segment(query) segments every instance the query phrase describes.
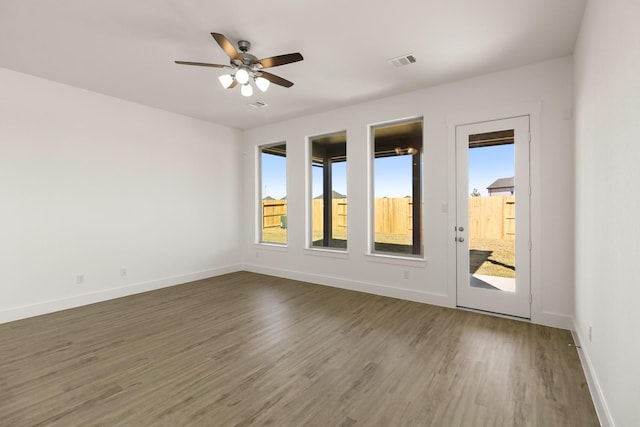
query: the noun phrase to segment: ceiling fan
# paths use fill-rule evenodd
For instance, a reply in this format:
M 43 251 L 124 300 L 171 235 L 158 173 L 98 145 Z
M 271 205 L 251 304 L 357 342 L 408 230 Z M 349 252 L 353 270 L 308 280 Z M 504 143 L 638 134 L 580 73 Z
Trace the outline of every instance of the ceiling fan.
M 265 92 L 271 83 L 279 85 L 287 88 L 292 86 L 293 82 L 262 70 L 269 68 L 296 62 L 303 60 L 301 53 L 293 53 L 260 59 L 248 52 L 251 46 L 250 42 L 243 40 L 238 41 L 238 51 L 233 45 L 223 34 L 215 33 L 210 34 L 230 58 L 230 65 L 215 64 L 185 61 L 175 61 L 176 64 L 231 69 L 231 74 L 226 74 L 219 76 L 219 80 L 223 87 L 228 89 L 233 88 L 239 83 L 241 86 L 241 93 L 245 96 L 250 96 L 254 93 L 250 83 L 251 79 L 261 91 Z

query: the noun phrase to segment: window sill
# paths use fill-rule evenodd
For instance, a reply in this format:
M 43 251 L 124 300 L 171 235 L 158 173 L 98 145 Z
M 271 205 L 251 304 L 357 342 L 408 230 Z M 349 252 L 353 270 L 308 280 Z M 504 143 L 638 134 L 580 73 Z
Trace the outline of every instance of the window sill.
M 370 253 L 365 255 L 368 262 L 388 264 L 395 265 L 400 265 L 409 267 L 422 268 L 426 268 L 428 261 L 424 258 L 416 258 L 412 257 L 400 256 L 381 254 L 374 254 Z
M 304 255 L 326 257 L 338 259 L 349 259 L 349 253 L 345 250 L 336 249 L 320 248 L 304 248 Z
M 254 243 L 254 246 L 256 249 L 272 251 L 277 252 L 288 252 L 288 246 L 285 244 L 272 243 L 264 242 L 260 242 L 258 243 Z

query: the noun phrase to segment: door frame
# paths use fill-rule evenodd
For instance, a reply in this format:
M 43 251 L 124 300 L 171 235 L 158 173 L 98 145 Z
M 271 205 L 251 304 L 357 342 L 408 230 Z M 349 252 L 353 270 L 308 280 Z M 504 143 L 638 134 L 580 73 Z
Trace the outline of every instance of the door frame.
M 456 203 L 457 225 L 459 227 L 456 263 L 457 267 L 457 306 L 528 319 L 531 317 L 530 283 L 530 233 L 529 224 L 530 210 L 529 177 L 530 160 L 529 147 L 530 122 L 529 115 L 456 126 L 456 154 L 457 158 L 456 171 L 457 192 Z M 515 132 L 514 139 L 514 153 L 516 189 L 515 194 L 515 225 L 516 283 L 515 292 L 506 292 L 470 286 L 469 257 L 470 228 L 468 214 L 469 184 L 467 178 L 469 166 L 469 136 L 478 133 L 499 131 L 513 128 Z
M 531 135 L 530 152 L 530 184 L 531 190 L 530 201 L 530 239 L 532 243 L 530 254 L 530 274 L 531 316 L 530 321 L 536 323 L 544 323 L 544 315 L 542 311 L 541 278 L 542 274 L 540 245 L 541 239 L 541 214 L 542 210 L 540 192 L 541 184 L 541 123 L 542 101 L 494 107 L 488 107 L 482 106 L 476 109 L 447 116 L 447 192 L 448 196 L 447 201 L 442 207 L 447 213 L 448 220 L 447 247 L 447 296 L 450 307 L 457 307 L 456 266 L 456 254 L 457 244 L 454 240 L 456 233 L 456 198 L 457 194 L 456 181 L 456 126 L 506 119 L 529 115 L 529 127 Z

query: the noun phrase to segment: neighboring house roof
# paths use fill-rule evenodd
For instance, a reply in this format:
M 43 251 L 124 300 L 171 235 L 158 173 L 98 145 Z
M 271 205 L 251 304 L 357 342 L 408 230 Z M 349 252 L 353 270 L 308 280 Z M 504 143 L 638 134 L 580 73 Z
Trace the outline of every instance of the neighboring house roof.
M 346 195 L 342 195 L 342 194 L 334 190 L 332 192 L 332 198 L 335 199 L 342 199 L 346 198 Z M 323 198 L 323 194 L 321 194 L 317 196 L 316 195 L 315 199 L 321 199 Z
M 506 178 L 502 178 L 498 179 L 491 184 L 491 185 L 486 188 L 488 189 L 495 189 L 506 188 L 510 188 L 514 187 L 514 177 L 510 177 Z
M 267 196 L 263 198 L 263 200 L 270 201 L 276 200 L 274 198 L 270 196 Z

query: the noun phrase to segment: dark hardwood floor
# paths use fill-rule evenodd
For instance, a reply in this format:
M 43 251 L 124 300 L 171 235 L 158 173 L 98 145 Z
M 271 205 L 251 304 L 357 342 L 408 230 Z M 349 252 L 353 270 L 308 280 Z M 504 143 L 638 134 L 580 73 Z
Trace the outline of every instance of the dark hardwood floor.
M 307 426 L 594 426 L 599 425 L 570 332 L 501 318 L 242 272 L 0 325 L 0 425 L 5 426 Z

